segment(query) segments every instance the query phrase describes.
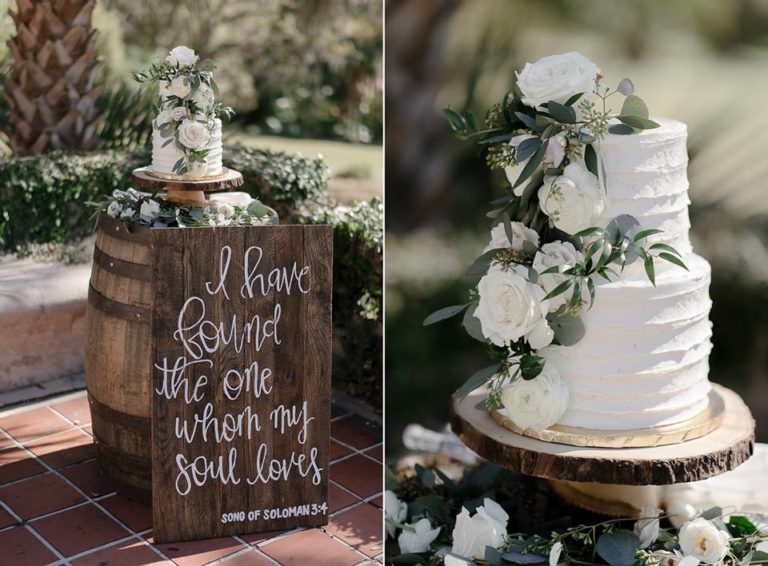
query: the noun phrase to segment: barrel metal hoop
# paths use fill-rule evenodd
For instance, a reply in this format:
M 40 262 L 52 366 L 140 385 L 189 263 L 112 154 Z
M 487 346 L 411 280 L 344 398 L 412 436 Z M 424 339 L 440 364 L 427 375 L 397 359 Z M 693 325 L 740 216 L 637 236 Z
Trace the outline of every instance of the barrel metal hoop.
M 88 396 L 91 412 L 99 416 L 104 422 L 108 422 L 116 425 L 130 432 L 139 436 L 149 438 L 151 431 L 150 419 L 118 411 L 98 401 L 89 391 Z
M 91 283 L 89 286 L 88 301 L 90 305 L 107 315 L 129 321 L 141 323 L 145 324 L 149 324 L 151 319 L 151 309 L 125 304 L 108 298 L 97 291 Z
M 133 226 L 111 217 L 107 213 L 102 213 L 99 219 L 99 228 L 105 234 L 111 237 L 134 243 L 146 245 L 150 245 L 151 241 L 151 228 L 140 226 Z
M 115 275 L 141 281 L 150 282 L 152 279 L 152 270 L 151 266 L 127 261 L 115 258 L 105 253 L 97 247 L 94 250 L 94 262 L 101 268 Z

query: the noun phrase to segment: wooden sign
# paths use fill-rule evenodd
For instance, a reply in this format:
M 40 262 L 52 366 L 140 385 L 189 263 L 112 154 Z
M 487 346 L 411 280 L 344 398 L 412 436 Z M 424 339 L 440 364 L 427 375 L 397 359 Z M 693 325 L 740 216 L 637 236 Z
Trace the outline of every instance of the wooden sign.
M 151 230 L 154 250 L 152 453 L 153 528 L 156 542 L 167 542 L 326 524 L 329 462 L 331 346 L 332 228 L 328 226 L 274 226 L 158 229 Z

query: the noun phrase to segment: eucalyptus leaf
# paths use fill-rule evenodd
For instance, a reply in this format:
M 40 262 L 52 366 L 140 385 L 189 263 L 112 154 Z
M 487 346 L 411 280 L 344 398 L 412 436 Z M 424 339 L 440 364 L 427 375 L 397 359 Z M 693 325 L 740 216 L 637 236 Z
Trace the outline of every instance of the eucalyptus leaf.
M 661 126 L 656 122 L 645 118 L 627 115 L 620 115 L 616 117 L 624 124 L 633 128 L 642 130 L 647 129 L 654 129 Z
M 465 313 L 462 323 L 462 325 L 469 336 L 483 343 L 488 342 L 482 332 L 482 327 L 479 319 L 474 315 L 477 308 L 477 303 L 469 307 Z
M 625 124 L 614 124 L 608 127 L 609 133 L 619 135 L 630 135 L 635 133 L 635 129 Z
M 496 565 L 503 564 L 504 560 L 501 554 L 498 550 L 490 546 L 486 546 L 484 550 L 484 559 L 486 563 Z
M 630 116 L 647 119 L 649 116 L 649 111 L 647 106 L 643 100 L 637 96 L 632 94 L 629 94 L 624 101 L 622 107 L 621 114 L 625 116 Z
M 533 137 L 522 141 L 515 151 L 515 160 L 519 163 L 521 163 L 527 159 L 535 153 L 541 145 L 541 139 L 537 137 Z
M 611 241 L 617 243 L 625 236 L 629 235 L 633 231 L 640 226 L 639 220 L 632 216 L 627 214 L 623 214 L 613 218 L 606 227 L 606 231 Z
M 599 176 L 598 161 L 596 152 L 592 144 L 586 144 L 584 152 L 584 156 L 585 164 L 588 170 L 596 176 Z
M 509 140 L 517 135 L 516 133 L 509 133 L 503 134 L 494 135 L 490 137 L 483 139 L 477 142 L 482 145 L 487 145 L 504 142 Z
M 544 126 L 539 125 L 534 118 L 522 112 L 514 112 L 515 116 L 528 128 L 538 133 L 542 132 L 544 130 Z
M 677 256 L 667 252 L 658 253 L 658 257 L 678 266 L 688 271 L 686 264 Z
M 524 167 L 518 178 L 513 185 L 513 189 L 520 185 L 533 174 L 534 171 L 538 168 L 542 161 L 549 143 L 549 141 L 545 141 L 539 148 L 530 158 Z
M 417 476 L 423 485 L 429 489 L 433 488 L 435 485 L 435 476 L 434 471 L 419 464 L 416 464 L 414 469 Z M 429 508 L 430 503 L 425 506 Z M 424 502 L 421 503 L 424 505 Z
M 565 105 L 567 106 L 571 106 L 575 103 L 582 97 L 584 93 L 580 92 L 573 95 L 566 100 Z
M 634 85 L 632 81 L 628 78 L 623 78 L 618 85 L 617 90 L 626 96 L 631 96 L 634 92 Z
M 471 304 L 467 302 L 467 304 L 445 307 L 434 312 L 424 319 L 423 326 L 428 326 L 435 323 L 452 317 L 458 314 L 467 308 Z
M 663 230 L 655 229 L 646 229 L 637 233 L 633 238 L 633 242 L 637 243 L 641 240 L 649 236 L 661 233 L 663 232 Z
M 501 368 L 501 364 L 495 364 L 495 365 L 484 368 L 478 371 L 474 374 L 454 393 L 459 399 L 463 399 L 473 391 L 485 383 L 497 373 Z
M 387 560 L 390 564 L 415 566 L 420 565 L 428 565 L 429 561 L 426 557 L 418 554 L 410 553 L 402 554 L 392 557 L 388 557 Z M 472 562 L 467 564 L 473 564 Z
M 612 532 L 603 534 L 598 538 L 595 548 L 597 554 L 607 562 L 611 566 L 631 566 L 635 564 L 636 560 L 636 553 L 640 546 L 640 540 L 633 532 L 623 529 L 617 529 Z
M 581 340 L 585 333 L 585 329 L 584 324 L 580 317 L 575 317 L 565 313 L 562 307 L 554 313 L 550 313 L 547 317 L 548 322 L 554 333 L 554 338 L 561 346 L 570 346 L 575 344 Z
M 548 561 L 548 557 L 532 553 L 523 553 L 512 551 L 502 554 L 502 558 L 508 563 L 525 565 L 534 564 L 546 564 Z
M 576 114 L 574 108 L 571 106 L 567 106 L 554 101 L 549 101 L 548 106 L 548 110 L 553 119 L 554 119 L 561 123 L 572 124 L 576 122 Z

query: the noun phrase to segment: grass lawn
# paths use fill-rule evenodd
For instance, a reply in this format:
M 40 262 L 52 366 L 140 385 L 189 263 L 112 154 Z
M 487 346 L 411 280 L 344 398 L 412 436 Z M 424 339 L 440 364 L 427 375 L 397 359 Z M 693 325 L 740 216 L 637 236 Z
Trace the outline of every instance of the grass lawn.
M 252 134 L 245 130 L 235 130 L 231 127 L 230 131 L 225 131 L 225 144 L 238 142 L 249 146 L 293 153 L 299 152 L 307 156 L 322 155 L 331 168 L 330 193 L 344 202 L 357 199 L 366 200 L 382 194 L 383 180 L 383 162 L 381 145 L 356 144 L 337 141 L 291 138 Z

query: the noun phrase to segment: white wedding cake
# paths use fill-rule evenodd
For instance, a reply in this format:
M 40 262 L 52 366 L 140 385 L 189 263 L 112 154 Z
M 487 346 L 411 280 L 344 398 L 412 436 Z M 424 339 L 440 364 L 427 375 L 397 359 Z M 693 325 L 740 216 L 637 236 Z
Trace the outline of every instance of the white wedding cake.
M 635 135 L 607 135 L 601 140 L 600 153 L 605 165 L 607 193 L 606 207 L 597 223 L 605 226 L 613 217 L 628 214 L 638 219 L 643 229 L 661 229 L 663 233 L 649 237 L 649 243 L 664 242 L 674 246 L 681 254 L 688 271 L 669 263 L 659 263 L 656 268 L 656 286 L 652 285 L 639 261 L 628 266 L 617 281 L 597 285 L 594 306 L 582 315 L 586 331 L 582 339 L 572 346 L 549 346 L 540 353 L 558 369 L 570 392 L 570 403 L 557 424 L 601 430 L 639 429 L 681 422 L 706 409 L 710 387 L 708 376 L 708 358 L 711 348 L 711 324 L 708 317 L 711 305 L 709 297 L 710 267 L 707 261 L 692 252 L 689 236 L 686 125 L 675 120 L 655 119 L 661 127 L 643 131 Z
M 184 46 L 179 46 L 172 50 L 163 62 L 154 64 L 148 72 L 138 73 L 134 77 L 140 82 L 151 80 L 158 84 L 159 112 L 153 123 L 151 171 L 164 177 L 180 177 L 188 179 L 199 179 L 218 176 L 223 172 L 222 157 L 222 123 L 219 115 L 231 116 L 231 109 L 215 102 L 215 83 L 213 77 L 213 67 L 207 64 L 199 64 L 199 57 L 194 51 Z

